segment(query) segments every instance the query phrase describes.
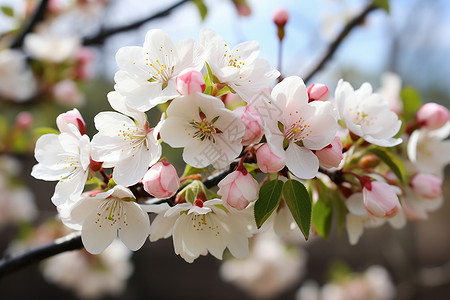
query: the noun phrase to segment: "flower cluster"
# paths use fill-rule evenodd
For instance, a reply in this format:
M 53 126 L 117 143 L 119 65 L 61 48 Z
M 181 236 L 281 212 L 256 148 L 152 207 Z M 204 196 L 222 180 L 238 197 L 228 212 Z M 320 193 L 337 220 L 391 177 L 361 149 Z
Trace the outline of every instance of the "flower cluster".
M 258 56 L 260 46 L 255 42 L 244 42 L 232 48 L 215 32 L 205 29 L 200 32 L 199 42 L 187 38 L 174 44 L 166 33 L 160 30 L 149 30 L 143 46 L 123 47 L 117 53 L 116 58 L 119 69 L 115 75 L 115 89 L 106 96 L 114 111 L 97 113 L 94 120 L 98 133 L 91 138 L 86 133 L 86 123 L 76 109 L 60 115 L 56 121 L 60 134 L 45 134 L 37 141 L 35 155 L 38 162 L 31 174 L 38 179 L 58 181 L 52 200 L 64 224 L 81 232 L 83 244 L 88 252 L 95 254 L 103 252 L 118 236 L 130 250 L 139 250 L 148 238 L 152 242 L 172 236 L 175 252 L 189 263 L 208 252 L 220 260 L 226 247 L 237 259 L 249 255 L 248 238 L 272 225 L 279 235 L 298 227 L 307 240 L 313 226 L 314 232 L 324 237 L 329 235 L 333 213 L 317 214 L 311 223 L 313 211 L 337 211 L 339 227 L 346 225 L 351 244 L 357 243 L 365 227 L 378 226 L 386 222 L 400 228 L 408 218 L 415 220 L 425 218 L 428 212 L 438 208 L 442 202 L 441 189 L 443 167 L 448 163 L 445 157 L 433 155 L 434 151 L 447 153 L 450 142 L 444 141 L 450 130 L 449 111 L 436 104 L 425 104 L 418 112 L 416 118 L 408 119 L 399 112 L 392 111 L 388 102 L 366 82 L 356 91 L 347 81 L 339 81 L 333 99 L 329 101 L 330 91 L 323 83 L 306 86 L 300 77 L 290 76 L 273 85 L 280 73 Z M 163 155 L 162 142 L 173 148 L 182 148 L 182 158 L 186 166 L 180 178 L 176 169 Z M 146 116 L 149 110 L 162 112 L 160 118 L 151 120 Z M 148 213 L 157 214 L 151 224 Z M 409 141 L 405 150 L 401 144 L 403 140 Z M 230 103 L 230 94 L 236 99 Z

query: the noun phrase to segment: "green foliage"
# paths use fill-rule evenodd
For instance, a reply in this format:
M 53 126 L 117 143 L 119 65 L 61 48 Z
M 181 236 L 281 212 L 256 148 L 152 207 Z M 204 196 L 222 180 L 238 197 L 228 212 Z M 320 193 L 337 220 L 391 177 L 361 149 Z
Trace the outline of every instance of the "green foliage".
M 328 189 L 323 185 L 325 187 L 320 189 L 319 194 L 319 198 L 314 204 L 312 210 L 312 222 L 317 233 L 322 237 L 326 239 L 329 235 L 331 231 L 332 220 L 333 214 L 333 206 L 332 201 L 328 194 Z
M 203 0 L 194 0 L 193 2 L 197 7 L 201 17 L 202 21 L 204 21 L 207 15 L 208 10 L 207 9 L 206 5 L 205 5 Z
M 390 8 L 389 1 L 387 0 L 374 0 L 373 3 L 373 5 L 380 8 L 385 10 L 388 14 L 390 12 Z
M 206 61 L 205 63 L 207 70 L 207 71 L 204 76 L 205 85 L 205 89 L 204 93 L 210 95 L 212 94 L 213 88 L 213 83 L 214 85 L 213 79 L 213 75 L 209 65 Z
M 333 203 L 335 212 L 336 212 L 338 232 L 338 237 L 342 234 L 344 227 L 346 223 L 347 208 L 345 204 L 343 199 L 336 193 L 335 192 L 332 196 Z
M 49 127 L 39 127 L 35 129 L 34 128 L 33 132 L 35 136 L 39 137 L 46 134 L 59 134 L 61 133 L 57 130 L 53 128 Z
M 207 169 L 205 168 L 196 168 L 191 166 L 187 164 L 186 165 L 184 171 L 181 177 L 181 178 L 186 177 L 190 175 L 196 174 L 200 174 L 204 172 Z
M 405 179 L 404 170 L 402 173 L 402 171 L 397 163 L 395 163 L 393 159 L 394 155 L 380 148 L 372 148 L 366 152 L 374 154 L 384 162 L 394 173 L 402 184 L 404 183 Z M 400 159 L 396 160 L 400 163 Z
M 224 87 L 217 92 L 215 96 L 218 97 L 219 97 L 226 94 L 230 92 L 230 88 L 227 86 Z
M 11 7 L 7 6 L 1 6 L 1 11 L 2 11 L 4 15 L 11 17 L 14 17 L 14 11 Z
M 256 223 L 258 228 L 260 228 L 278 206 L 280 202 L 283 188 L 283 182 L 279 180 L 272 180 L 265 183 L 261 186 L 258 199 L 255 204 L 254 209 L 254 215 Z
M 415 114 L 422 104 L 422 100 L 420 95 L 417 90 L 416 90 L 412 87 L 407 87 L 403 88 L 400 94 L 403 105 L 403 115 L 406 121 L 407 121 L 411 120 L 415 118 Z
M 283 193 L 284 199 L 287 204 L 290 211 L 293 217 L 303 234 L 306 240 L 308 239 L 310 230 L 312 205 L 310 196 L 307 190 L 303 184 L 296 180 L 289 180 L 284 183 L 283 188 Z

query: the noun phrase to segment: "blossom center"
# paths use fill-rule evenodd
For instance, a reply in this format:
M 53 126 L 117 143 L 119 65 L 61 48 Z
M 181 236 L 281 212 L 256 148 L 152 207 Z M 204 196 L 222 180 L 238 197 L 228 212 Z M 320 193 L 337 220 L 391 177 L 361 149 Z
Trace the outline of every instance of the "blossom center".
M 122 202 L 123 200 L 114 197 L 105 199 L 98 207 L 97 210 L 97 218 L 95 222 L 99 227 L 107 226 L 108 225 L 111 227 L 117 225 L 119 230 L 122 230 L 122 227 L 128 226 L 127 216 L 125 207 Z
M 201 122 L 193 120 L 189 123 L 195 130 L 192 137 L 196 138 L 201 141 L 207 140 L 211 142 L 215 143 L 215 135 L 222 132 L 221 130 L 217 128 L 213 125 L 217 120 L 219 117 L 217 116 L 210 121 L 209 122 L 205 114 L 199 108 L 199 115 L 201 119 Z M 187 134 L 190 135 L 190 133 Z
M 301 141 L 305 138 L 309 136 L 312 131 L 310 128 L 310 125 L 306 124 L 305 119 L 304 121 L 303 117 L 299 117 L 290 113 L 291 119 L 287 121 L 282 128 L 279 129 L 283 132 L 284 137 L 289 141 L 295 143 Z M 298 111 L 296 111 L 295 114 L 298 114 Z
M 361 126 L 366 126 L 366 127 L 374 125 L 375 122 L 377 118 L 368 114 L 362 109 L 358 106 L 354 108 L 353 119 L 352 117 L 352 122 Z M 350 113 L 351 111 L 352 113 L 353 109 L 351 106 L 349 109 Z
M 215 236 L 219 236 L 220 235 L 219 226 L 216 225 L 214 221 L 209 214 L 204 214 L 200 215 L 196 214 L 192 216 L 192 226 L 195 231 L 209 231 L 214 232 Z
M 122 137 L 123 141 L 130 147 L 128 149 L 134 150 L 144 143 L 147 148 L 148 148 L 147 141 L 147 130 L 144 128 L 139 128 L 141 127 L 126 125 L 128 124 L 124 123 L 122 125 L 122 129 L 119 129 L 118 137 Z M 120 151 L 124 152 L 125 148 Z M 146 125 L 147 127 L 148 129 L 148 125 Z

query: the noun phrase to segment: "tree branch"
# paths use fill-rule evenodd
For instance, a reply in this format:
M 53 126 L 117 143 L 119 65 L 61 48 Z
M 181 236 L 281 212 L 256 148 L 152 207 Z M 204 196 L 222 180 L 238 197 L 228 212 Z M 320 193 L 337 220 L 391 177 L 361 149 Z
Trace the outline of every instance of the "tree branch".
M 98 45 L 104 42 L 105 39 L 114 34 L 130 30 L 135 29 L 139 27 L 145 23 L 158 18 L 164 17 L 170 14 L 172 10 L 188 2 L 193 0 L 181 0 L 164 10 L 153 15 L 140 20 L 134 22 L 130 24 L 113 28 L 102 30 L 96 35 L 91 37 L 87 37 L 83 39 L 83 45 Z
M 78 231 L 77 233 L 72 233 L 66 236 L 56 240 L 52 243 L 27 250 L 19 254 L 8 257 L 8 256 L 0 260 L 0 278 L 9 274 L 24 267 L 38 262 L 42 260 L 50 257 L 64 252 L 69 251 L 80 249 L 83 247 L 81 239 L 81 235 Z
M 19 36 L 14 40 L 10 47 L 11 48 L 18 48 L 22 47 L 24 39 L 27 34 L 32 31 L 34 27 L 39 21 L 43 20 L 49 0 L 42 0 L 39 5 L 34 14 L 28 23 L 23 29 Z
M 81 249 L 83 248 L 80 231 L 76 233 L 73 233 L 66 236 L 46 245 L 41 246 L 27 250 L 17 255 L 7 256 L 0 260 L 0 278 L 20 269 L 27 266 L 41 261 L 42 260 L 61 253 L 74 250 Z M 233 168 L 229 168 L 214 174 L 205 179 L 203 182 L 205 186 L 209 188 L 214 186 L 228 174 L 233 171 Z M 164 199 L 160 201 L 167 202 L 168 199 Z
M 314 68 L 304 77 L 304 81 L 307 82 L 319 71 L 323 68 L 326 63 L 330 60 L 338 48 L 350 32 L 354 28 L 362 23 L 370 12 L 380 7 L 378 7 L 370 3 L 360 14 L 356 16 L 348 23 L 346 25 L 335 39 L 329 46 L 327 50 Z

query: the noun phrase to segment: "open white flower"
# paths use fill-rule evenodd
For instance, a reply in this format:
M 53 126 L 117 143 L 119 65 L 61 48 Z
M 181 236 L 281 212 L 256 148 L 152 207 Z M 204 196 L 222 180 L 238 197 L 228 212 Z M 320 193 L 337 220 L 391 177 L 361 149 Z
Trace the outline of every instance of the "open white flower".
M 413 132 L 410 137 L 408 142 L 407 149 L 408 158 L 409 158 L 419 172 L 435 174 L 440 177 L 443 177 L 443 172 L 446 165 L 450 163 L 450 145 L 450 141 L 445 139 L 450 135 L 450 122 L 448 122 L 442 127 L 435 130 L 427 130 L 426 128 L 422 128 Z
M 186 163 L 192 166 L 199 168 L 205 167 L 211 164 L 217 168 L 224 168 L 234 159 L 239 155 L 242 149 L 241 143 L 241 139 L 245 132 L 245 127 L 238 116 L 234 114 L 230 110 L 226 109 L 222 101 L 214 97 L 199 93 L 195 93 L 174 99 L 167 110 L 167 118 L 161 128 L 161 138 L 173 148 L 184 147 L 183 158 Z
M 92 157 L 94 161 L 104 162 L 106 166 L 114 166 L 113 178 L 116 183 L 125 186 L 130 186 L 140 181 L 144 176 L 148 168 L 159 160 L 162 150 L 157 138 L 159 127 L 153 128 L 149 128 L 145 113 L 129 108 L 125 103 L 125 97 L 116 92 L 110 92 L 108 95 L 108 100 L 112 107 L 123 114 L 115 112 L 101 112 L 94 119 L 96 128 L 100 131 L 93 137 L 92 144 Z
M 257 42 L 246 42 L 238 44 L 231 50 L 227 43 L 216 33 L 209 29 L 203 29 L 200 33 L 200 43 L 205 49 L 205 60 L 209 65 L 213 74 L 217 77 L 220 82 L 226 84 L 240 95 L 244 101 L 250 101 L 254 95 L 264 89 L 269 87 L 275 79 L 279 77 L 280 73 L 276 70 L 272 68 L 266 60 L 258 58 L 259 50 L 259 46 Z
M 80 46 L 80 38 L 77 36 L 68 36 L 49 34 L 45 34 L 29 33 L 24 40 L 24 47 L 27 53 L 34 58 L 56 63 L 61 63 L 67 60 L 74 59 L 76 53 Z
M 35 157 L 38 162 L 33 168 L 31 174 L 34 178 L 50 181 L 58 181 L 54 194 L 51 199 L 54 204 L 59 208 L 72 204 L 78 199 L 84 188 L 89 173 L 90 157 L 90 141 L 87 135 L 81 135 L 76 127 L 72 124 L 68 124 L 68 128 L 72 127 L 72 133 L 68 133 L 64 132 L 58 135 L 54 134 L 46 134 L 40 137 L 36 142 Z
M 351 85 L 341 79 L 338 83 L 335 93 L 335 99 L 340 118 L 351 132 L 361 137 L 368 142 L 383 147 L 390 147 L 395 146 L 401 143 L 402 139 L 393 137 L 399 132 L 401 126 L 401 122 L 398 118 L 397 114 L 391 111 L 388 103 L 378 94 L 372 92 L 372 86 L 368 83 L 364 83 L 356 92 Z
M 94 196 L 89 196 L 82 198 L 72 207 L 69 222 L 72 224 L 80 224 L 82 228 L 81 232 L 83 245 L 89 253 L 96 254 L 103 252 L 113 241 L 118 235 L 122 242 L 131 250 L 135 251 L 141 248 L 145 241 L 149 233 L 150 227 L 150 222 L 148 216 L 135 201 L 135 197 L 131 191 L 123 186 L 118 185 L 113 188 L 105 192 L 99 193 Z
M 192 263 L 197 258 L 201 255 L 205 255 L 209 252 L 218 259 L 222 259 L 222 254 L 226 247 L 230 250 L 231 254 L 237 258 L 242 258 L 248 255 L 249 251 L 248 244 L 248 238 L 251 237 L 255 227 L 252 212 L 247 210 L 241 211 L 228 211 L 223 205 L 222 200 L 215 199 L 204 202 L 198 199 L 195 204 L 187 203 L 180 204 L 170 207 L 166 204 L 148 206 L 147 211 L 159 213 L 151 225 L 150 234 L 150 241 L 156 241 L 162 238 L 167 238 L 173 235 L 173 240 L 175 252 L 188 262 Z
M 141 111 L 146 111 L 157 105 L 179 96 L 176 86 L 175 78 L 186 69 L 190 68 L 200 71 L 204 64 L 200 48 L 192 39 L 186 39 L 181 41 L 174 45 L 167 34 L 161 30 L 155 29 L 147 32 L 143 47 L 133 46 L 124 47 L 119 50 L 116 55 L 116 60 L 120 69 L 115 76 L 115 90 L 119 92 L 126 97 L 126 101 L 129 106 Z
M 9 99 L 20 102 L 30 99 L 36 90 L 36 83 L 31 71 L 27 66 L 25 56 L 21 51 L 6 49 L 1 51 L 0 52 L 0 99 L 5 97 Z
M 267 141 L 273 153 L 279 157 L 285 159 L 286 167 L 296 176 L 303 179 L 308 179 L 312 178 L 317 174 L 319 167 L 319 161 L 312 150 L 319 150 L 330 144 L 334 139 L 338 125 L 333 107 L 330 102 L 319 101 L 315 101 L 308 103 L 307 91 L 302 79 L 299 77 L 293 76 L 285 79 L 280 83 L 276 85 L 272 91 L 272 99 L 270 104 L 271 108 L 268 108 L 268 104 L 263 103 L 257 107 L 265 122 L 265 133 Z

